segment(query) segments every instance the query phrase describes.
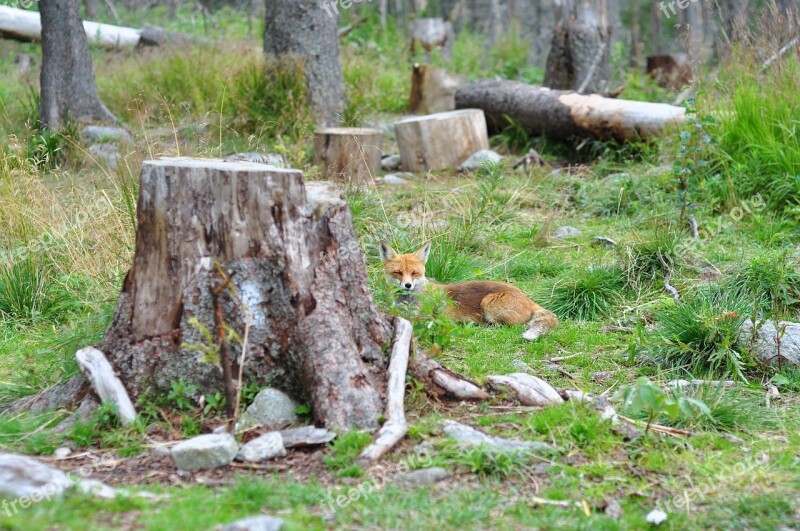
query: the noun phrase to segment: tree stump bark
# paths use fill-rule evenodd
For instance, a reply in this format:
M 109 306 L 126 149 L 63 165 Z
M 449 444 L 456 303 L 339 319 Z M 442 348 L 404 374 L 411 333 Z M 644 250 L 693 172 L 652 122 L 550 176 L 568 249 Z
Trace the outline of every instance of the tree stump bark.
M 543 135 L 556 140 L 568 140 L 574 138 L 587 138 L 629 140 L 659 135 L 670 125 L 684 122 L 685 109 L 673 105 L 608 98 L 598 95 L 584 95 L 573 92 L 552 90 L 519 82 L 502 80 L 482 80 L 457 90 L 455 99 L 457 108 L 478 108 L 484 110 L 489 129 L 496 133 L 511 125 L 509 118 L 531 135 Z
M 101 346 L 134 400 L 148 391 L 162 391 L 180 377 L 204 394 L 224 389 L 223 372 L 217 365 L 198 360 L 198 352 L 216 348 L 221 360 L 225 348 L 232 363 L 229 374 L 236 374 L 241 346 L 230 331 L 212 339 L 215 330 L 234 330 L 241 338 L 249 320 L 247 356 L 243 380 L 278 387 L 311 406 L 317 424 L 343 429 L 376 427 L 382 414 L 387 358 L 383 348 L 389 341 L 392 325 L 374 306 L 368 289 L 363 257 L 354 232 L 350 212 L 338 189 L 328 183 L 304 183 L 301 172 L 245 162 L 173 158 L 143 163 L 137 212 L 138 223 L 133 264 L 126 277 L 114 317 Z
M 588 1 L 584 0 L 567 0 L 560 5 L 559 21 L 554 31 L 552 43 L 546 66 L 544 85 L 554 89 L 574 90 L 581 93 L 601 93 L 607 90 L 610 77 L 610 60 L 612 45 L 613 28 L 609 22 L 609 0 Z
M 450 73 L 445 69 L 417 63 L 413 65 L 410 96 L 409 101 L 409 111 L 414 114 L 425 114 L 455 111 L 455 90 L 469 83 L 468 77 Z
M 481 109 L 463 109 L 461 110 L 403 119 L 394 124 L 403 167 L 411 172 L 455 168 L 475 152 L 489 147 L 486 120 Z
M 348 184 L 362 185 L 371 184 L 381 167 L 382 147 L 382 136 L 380 130 L 364 128 L 325 128 L 316 130 L 314 142 L 314 155 L 315 163 L 321 167 L 324 178 Z

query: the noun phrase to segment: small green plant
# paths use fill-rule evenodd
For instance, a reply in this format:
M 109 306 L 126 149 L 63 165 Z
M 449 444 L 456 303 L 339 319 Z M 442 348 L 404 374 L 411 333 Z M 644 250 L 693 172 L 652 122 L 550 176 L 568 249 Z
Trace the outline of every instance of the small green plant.
M 647 424 L 645 432 L 648 432 L 651 426 L 659 417 L 665 416 L 674 423 L 680 416 L 692 416 L 697 411 L 710 417 L 711 411 L 707 405 L 700 400 L 685 396 L 676 391 L 665 392 L 661 387 L 654 384 L 646 377 L 640 377 L 634 385 L 623 386 L 616 394 L 615 398 L 621 401 L 622 409 L 635 417 L 645 417 Z
M 414 335 L 423 346 L 436 348 L 443 350 L 449 347 L 453 340 L 458 337 L 461 330 L 457 324 L 446 312 L 448 306 L 453 304 L 442 289 L 432 289 L 423 293 L 412 295 L 413 300 L 409 301 L 409 304 L 395 306 L 395 310 L 411 321 L 414 329 Z
M 194 401 L 192 397 L 198 390 L 197 386 L 185 382 L 183 378 L 178 379 L 180 380 L 173 380 L 170 385 L 171 387 L 167 397 L 168 401 L 179 411 L 188 411 L 194 408 Z
M 520 473 L 520 471 L 527 463 L 527 456 L 521 452 L 506 452 L 494 450 L 483 445 L 469 448 L 458 461 L 467 467 L 471 473 L 486 476 L 503 479 L 508 477 L 515 473 Z
M 358 466 L 354 465 L 355 461 L 365 447 L 372 442 L 372 436 L 367 432 L 353 431 L 336 436 L 330 448 L 330 454 L 323 458 L 323 462 L 325 466 L 335 471 L 336 475 L 350 477 L 357 477 L 361 475 L 361 470 Z
M 638 346 L 649 353 L 651 357 L 665 366 L 684 369 L 696 374 L 731 374 L 745 381 L 745 371 L 751 364 L 749 357 L 743 355 L 737 348 L 738 337 L 742 323 L 751 313 L 752 306 L 747 297 L 735 291 L 716 288 L 706 288 L 680 302 L 654 311 L 658 326 L 652 334 L 642 336 L 643 343 Z
M 205 405 L 203 409 L 204 414 L 217 413 L 224 412 L 227 404 L 226 398 L 222 392 L 218 391 L 213 394 L 205 395 L 204 399 Z
M 620 269 L 614 268 L 592 267 L 572 274 L 556 283 L 551 292 L 547 308 L 561 317 L 582 320 L 591 320 L 609 315 L 621 300 L 621 293 L 624 287 L 624 278 Z
M 709 173 L 709 163 L 706 159 L 708 152 L 707 147 L 715 142 L 709 132 L 716 124 L 715 118 L 708 114 L 699 117 L 695 98 L 688 98 L 686 104 L 686 113 L 687 119 L 683 129 L 680 133 L 680 141 L 678 154 L 673 165 L 673 172 L 678 180 L 678 184 L 680 211 L 679 226 L 683 227 L 690 205 L 690 188 Z M 702 94 L 701 90 L 698 95 Z

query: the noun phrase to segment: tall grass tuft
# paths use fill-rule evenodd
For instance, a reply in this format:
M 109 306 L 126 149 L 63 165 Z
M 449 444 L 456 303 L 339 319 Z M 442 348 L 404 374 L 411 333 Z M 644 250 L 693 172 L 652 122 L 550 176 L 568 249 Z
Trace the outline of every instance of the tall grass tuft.
M 656 330 L 642 339 L 642 347 L 660 364 L 668 367 L 684 369 L 696 375 L 717 374 L 730 374 L 744 380 L 746 371 L 752 364 L 750 359 L 736 348 L 740 327 L 752 312 L 752 304 L 746 295 L 736 291 L 717 287 L 703 289 L 679 303 L 654 311 L 657 322 Z
M 732 289 L 739 291 L 750 296 L 759 311 L 780 317 L 785 316 L 792 310 L 800 307 L 800 265 L 789 250 L 779 250 L 763 252 L 751 258 L 747 262 L 737 269 L 729 283 Z
M 716 134 L 718 145 L 710 145 L 711 157 L 719 169 L 718 174 L 710 180 L 708 188 L 711 194 L 721 201 L 725 207 L 732 208 L 738 202 L 760 193 L 772 211 L 800 218 L 800 108 L 796 101 L 797 88 L 800 84 L 800 61 L 792 57 L 763 71 L 755 57 L 738 56 L 735 63 L 722 71 L 722 77 L 716 85 L 721 93 L 716 99 L 723 107 L 715 110 L 718 126 Z
M 638 290 L 647 289 L 657 282 L 663 281 L 666 275 L 673 273 L 680 264 L 680 237 L 674 232 L 668 229 L 658 229 L 649 239 L 639 236 L 631 243 L 620 248 L 620 255 L 623 271 L 628 284 L 632 288 Z
M 571 274 L 569 278 L 559 281 L 553 288 L 546 307 L 555 313 L 560 317 L 581 320 L 592 320 L 607 316 L 616 308 L 622 299 L 621 294 L 624 287 L 624 278 L 619 268 L 610 268 L 594 267 Z

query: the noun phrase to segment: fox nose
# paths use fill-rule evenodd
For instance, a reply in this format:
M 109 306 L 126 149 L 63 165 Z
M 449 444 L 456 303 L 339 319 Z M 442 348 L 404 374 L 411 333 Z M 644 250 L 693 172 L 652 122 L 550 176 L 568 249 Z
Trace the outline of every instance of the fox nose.
M 405 283 L 405 288 L 407 289 L 411 289 L 412 287 L 412 283 Z

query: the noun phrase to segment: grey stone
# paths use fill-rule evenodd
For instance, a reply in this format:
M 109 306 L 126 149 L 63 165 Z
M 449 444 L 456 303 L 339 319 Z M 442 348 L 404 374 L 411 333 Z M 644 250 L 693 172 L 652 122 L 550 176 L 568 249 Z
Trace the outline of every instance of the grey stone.
M 465 447 L 485 445 L 488 448 L 502 452 L 545 451 L 550 452 L 555 450 L 555 448 L 545 443 L 501 438 L 501 437 L 490 436 L 471 427 L 455 421 L 445 420 L 442 428 L 445 435 L 456 441 L 460 446 Z
M 464 172 L 465 171 L 473 171 L 482 167 L 487 161 L 496 163 L 502 160 L 502 156 L 492 150 L 482 149 L 472 154 L 458 167 L 458 171 Z
M 428 455 L 432 454 L 435 450 L 435 446 L 431 441 L 427 441 L 427 440 L 414 446 L 413 450 L 415 454 L 420 455 Z
M 234 153 L 227 156 L 223 159 L 226 162 L 249 162 L 268 165 L 280 168 L 290 168 L 290 165 L 286 157 L 282 154 L 247 152 L 249 153 Z
M 441 481 L 450 477 L 450 473 L 445 469 L 438 467 L 432 467 L 415 470 L 399 475 L 395 481 L 398 485 L 410 487 L 431 484 Z
M 224 527 L 222 531 L 278 531 L 284 526 L 284 520 L 280 518 L 266 515 L 261 515 L 247 518 L 236 521 Z
M 237 454 L 236 459 L 241 461 L 258 462 L 268 460 L 277 457 L 285 456 L 286 452 L 281 435 L 277 432 L 269 432 L 258 437 L 250 441 L 242 446 Z
M 768 365 L 778 365 L 778 363 L 800 365 L 800 323 L 784 321 L 776 324 L 772 319 L 756 323 L 755 330 L 752 320 L 746 320 L 742 325 L 739 335 L 739 342 L 744 345 L 762 362 Z M 780 347 L 780 356 L 778 352 L 778 343 Z
M 532 373 L 533 369 L 527 364 L 521 360 L 516 359 L 511 362 L 512 368 L 519 372 L 526 373 Z
M 551 233 L 554 238 L 566 239 L 576 237 L 581 235 L 582 231 L 574 227 L 570 226 L 563 226 L 556 229 Z
M 112 143 L 100 143 L 98 144 L 93 144 L 88 147 L 87 151 L 96 162 L 114 170 L 118 169 L 118 160 L 123 158 L 117 145 Z
M 259 392 L 252 403 L 243 413 L 237 426 L 237 431 L 242 431 L 252 427 L 260 425 L 265 426 L 282 425 L 294 423 L 297 419 L 295 410 L 299 405 L 287 395 L 279 390 L 267 388 Z
M 77 490 L 82 493 L 91 495 L 98 498 L 107 499 L 113 499 L 117 497 L 117 491 L 112 487 L 97 480 L 87 479 L 80 481 L 77 485 Z
M 314 426 L 304 426 L 304 427 L 282 430 L 278 433 L 281 435 L 284 448 L 291 448 L 303 446 L 310 446 L 326 444 L 331 441 L 336 437 L 335 433 L 323 428 L 317 428 Z
M 610 248 L 616 247 L 617 243 L 612 239 L 607 237 L 601 236 L 594 236 L 593 243 L 597 245 L 603 245 Z
M 401 165 L 402 161 L 401 156 L 396 154 L 392 154 L 382 158 L 381 162 L 381 166 L 382 170 L 387 171 L 394 171 L 399 169 Z
M 167 446 L 157 446 L 151 450 L 150 454 L 152 458 L 157 459 L 162 459 L 167 457 L 171 455 L 171 449 Z
M 44 497 L 48 498 L 58 496 L 73 485 L 72 481 L 62 471 L 47 465 L 33 458 L 21 455 L 20 454 L 0 454 L 0 495 L 10 498 L 31 497 Z
M 81 131 L 81 135 L 84 140 L 91 143 L 113 143 L 132 142 L 133 138 L 126 130 L 120 127 L 106 126 L 88 125 Z
M 238 452 L 239 448 L 234 436 L 227 434 L 206 434 L 182 442 L 172 447 L 171 454 L 177 468 L 183 471 L 192 471 L 216 468 L 230 464 Z
M 393 174 L 388 174 L 383 177 L 382 181 L 384 184 L 397 185 L 404 184 L 410 182 L 404 177 L 412 174 L 398 173 Z
M 59 459 L 63 459 L 69 456 L 72 452 L 71 448 L 65 447 L 59 447 L 54 451 L 53 456 Z

